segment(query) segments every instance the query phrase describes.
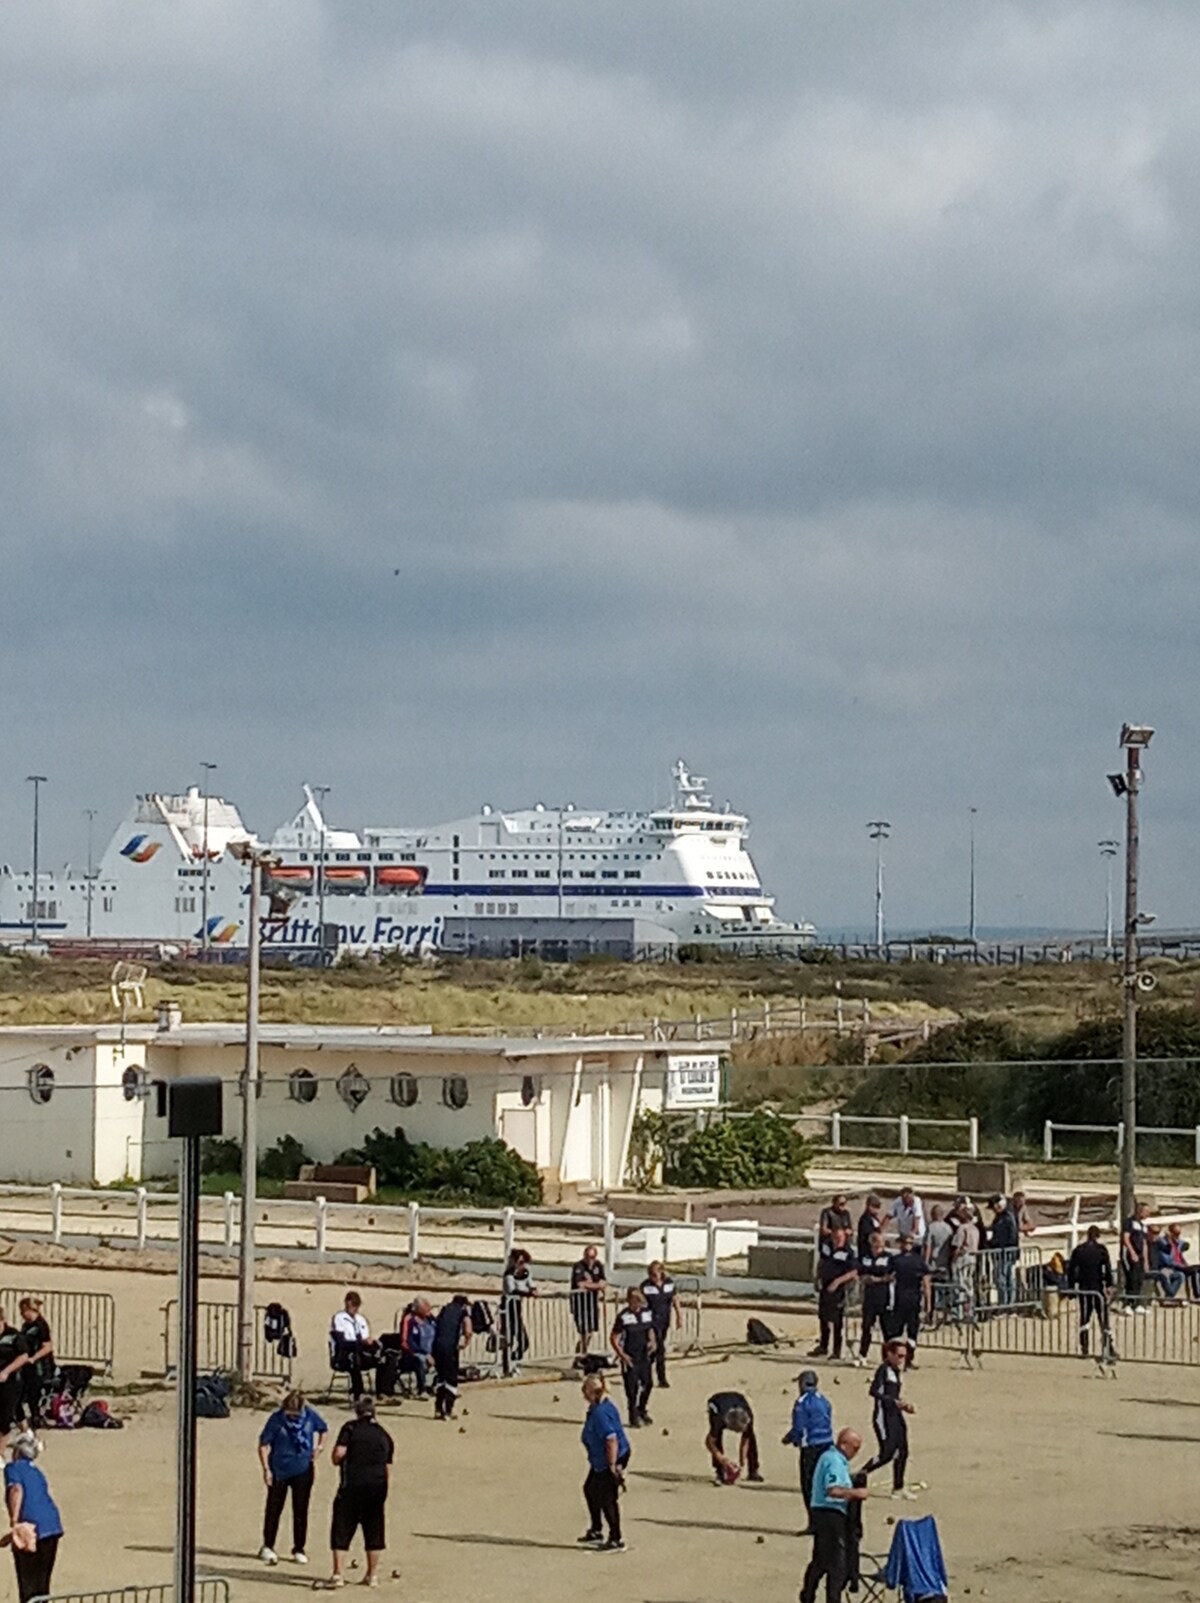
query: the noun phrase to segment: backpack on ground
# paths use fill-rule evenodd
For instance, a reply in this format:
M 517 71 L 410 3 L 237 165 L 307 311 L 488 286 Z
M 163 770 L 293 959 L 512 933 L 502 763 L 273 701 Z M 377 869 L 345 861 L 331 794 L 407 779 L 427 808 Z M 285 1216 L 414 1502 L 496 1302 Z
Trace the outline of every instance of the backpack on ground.
M 214 1374 L 197 1378 L 196 1386 L 195 1413 L 198 1418 L 227 1418 L 230 1414 L 229 1398 L 231 1389 L 229 1382 L 221 1375 Z
M 103 1400 L 95 1400 L 87 1405 L 78 1419 L 78 1427 L 109 1430 L 123 1429 L 123 1422 L 111 1414 L 108 1403 Z
M 749 1345 L 778 1345 L 778 1338 L 774 1333 L 764 1322 L 752 1316 L 747 1322 L 746 1340 Z

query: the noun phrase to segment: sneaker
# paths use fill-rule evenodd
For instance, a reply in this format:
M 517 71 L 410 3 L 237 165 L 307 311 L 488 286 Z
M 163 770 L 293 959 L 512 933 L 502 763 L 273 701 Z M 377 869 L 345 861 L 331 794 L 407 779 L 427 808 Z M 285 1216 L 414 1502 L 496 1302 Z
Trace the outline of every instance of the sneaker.
M 632 1429 L 640 1428 L 642 1422 L 639 1416 L 631 1416 L 628 1422 L 627 1428 Z
M 658 1380 L 657 1384 L 660 1389 L 670 1389 L 670 1383 L 668 1379 L 663 1378 L 663 1379 Z
M 294 1563 L 302 1565 L 307 1565 L 308 1561 L 307 1555 L 302 1551 L 293 1551 L 292 1555 L 292 1559 Z
M 747 1474 L 746 1480 L 753 1483 L 764 1483 L 764 1477 L 759 1473 Z
M 1147 1307 L 1143 1304 L 1139 1304 L 1134 1310 L 1135 1314 L 1144 1317 L 1148 1315 Z
M 589 1530 L 576 1540 L 578 1545 L 598 1546 L 603 1544 L 605 1540 L 602 1530 Z
M 915 1492 L 905 1488 L 892 1491 L 889 1498 L 894 1501 L 915 1501 L 917 1496 Z
M 606 1553 L 624 1553 L 626 1550 L 626 1543 L 622 1540 L 615 1540 L 610 1538 L 602 1543 L 602 1545 L 596 1550 Z
M 278 1557 L 276 1552 L 271 1548 L 264 1545 L 260 1550 L 258 1556 L 261 1562 L 268 1566 L 274 1566 L 278 1564 Z
M 824 1348 L 817 1346 L 807 1352 L 806 1356 L 809 1358 L 823 1358 L 827 1356 L 827 1352 Z
M 862 1368 L 866 1366 L 867 1360 L 865 1356 L 861 1355 L 853 1355 L 849 1361 L 850 1365 L 855 1368 Z
M 345 1584 L 344 1576 L 335 1576 L 314 1581 L 312 1589 L 324 1591 L 344 1588 Z
M 643 1426 L 651 1426 L 653 1422 L 652 1418 L 643 1410 L 640 1416 L 640 1421 Z

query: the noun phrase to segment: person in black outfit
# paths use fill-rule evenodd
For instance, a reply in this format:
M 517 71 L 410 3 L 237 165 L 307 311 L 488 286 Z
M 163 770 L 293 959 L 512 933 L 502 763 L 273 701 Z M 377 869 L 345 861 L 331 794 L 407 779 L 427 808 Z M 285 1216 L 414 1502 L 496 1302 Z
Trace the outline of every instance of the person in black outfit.
M 925 1296 L 925 1284 L 931 1269 L 911 1236 L 902 1236 L 898 1252 L 892 1255 L 890 1265 L 893 1277 L 892 1306 L 888 1317 L 886 1335 L 893 1341 L 902 1336 L 906 1336 L 906 1367 L 915 1369 L 915 1354 Z
M 821 1247 L 817 1270 L 819 1342 L 809 1353 L 809 1357 L 829 1356 L 831 1341 L 833 1359 L 841 1358 L 847 1288 L 857 1280 L 857 1265 L 855 1253 L 848 1240 L 848 1228 L 838 1225 Z
M 26 1345 L 29 1360 L 22 1372 L 24 1406 L 30 1428 L 37 1429 L 42 1423 L 42 1409 L 55 1372 L 55 1363 L 50 1328 L 42 1313 L 42 1303 L 36 1298 L 28 1297 L 21 1300 L 19 1307 L 21 1320 L 20 1333 Z
M 673 1325 L 677 1331 L 683 1323 L 677 1301 L 677 1284 L 667 1274 L 664 1264 L 656 1260 L 648 1265 L 647 1278 L 642 1284 L 641 1289 L 651 1313 L 655 1337 L 655 1351 L 654 1355 L 657 1383 L 660 1388 L 669 1388 L 666 1367 L 666 1356 L 669 1333 Z
M 893 1467 L 893 1497 L 904 1496 L 904 1485 L 908 1456 L 908 1437 L 905 1416 L 914 1413 L 912 1406 L 901 1399 L 902 1373 L 907 1349 L 904 1340 L 895 1339 L 885 1344 L 883 1361 L 877 1370 L 869 1390 L 874 1403 L 873 1424 L 878 1444 L 878 1451 L 863 1469 L 866 1476 L 891 1462 Z
M 378 1585 L 377 1572 L 385 1545 L 385 1509 L 394 1454 L 393 1438 L 376 1421 L 374 1399 L 364 1395 L 355 1402 L 355 1418 L 343 1425 L 332 1453 L 332 1463 L 340 1468 L 340 1485 L 333 1504 L 331 1528 L 332 1575 L 329 1581 L 316 1583 L 315 1589 L 331 1590 L 344 1585 L 343 1572 L 350 1545 L 358 1528 L 362 1529 L 367 1565 L 364 1585 Z
M 886 1251 L 883 1234 L 878 1229 L 869 1236 L 864 1253 L 859 1256 L 857 1273 L 862 1290 L 862 1328 L 857 1364 L 862 1365 L 869 1355 L 874 1327 L 878 1322 L 881 1340 L 886 1340 L 891 1333 L 887 1327 L 892 1293 L 892 1255 Z
M 1079 1337 L 1081 1354 L 1088 1357 L 1090 1325 L 1093 1318 L 1097 1320 L 1104 1348 L 1109 1344 L 1109 1299 L 1115 1284 L 1110 1255 L 1100 1239 L 1100 1227 L 1093 1225 L 1088 1228 L 1086 1240 L 1074 1249 L 1068 1262 L 1067 1273 L 1068 1288 L 1078 1294 L 1079 1314 Z
M 18 1329 L 8 1324 L 4 1309 L 0 1307 L 0 1436 L 5 1436 L 23 1420 L 24 1372 L 29 1360 L 28 1343 Z
M 642 1292 L 637 1288 L 630 1288 L 627 1294 L 627 1305 L 618 1314 L 611 1333 L 611 1344 L 621 1366 L 627 1402 L 629 1427 L 635 1428 L 652 1423 L 646 1407 L 653 1387 L 652 1359 L 656 1349 L 656 1339 L 652 1315 Z
M 1128 1311 L 1145 1312 L 1142 1298 L 1146 1275 L 1150 1267 L 1147 1244 L 1146 1221 L 1150 1213 L 1149 1204 L 1137 1201 L 1132 1217 L 1125 1221 L 1122 1236 L 1120 1261 L 1123 1275 L 1125 1306 Z
M 572 1315 L 578 1332 L 577 1355 L 587 1354 L 591 1338 L 600 1328 L 600 1298 L 607 1288 L 605 1269 L 595 1245 L 589 1245 L 578 1262 L 572 1268 L 570 1282 L 571 1292 L 570 1299 Z
M 1019 1257 L 1019 1222 L 1015 1211 L 1003 1194 L 994 1194 L 989 1202 L 993 1217 L 990 1233 L 990 1248 L 997 1305 L 1010 1308 L 1016 1301 L 1016 1274 Z
M 528 1350 L 529 1342 L 524 1318 L 523 1299 L 537 1295 L 531 1272 L 531 1254 L 523 1249 L 514 1248 L 510 1254 L 503 1273 L 501 1307 L 501 1335 L 505 1374 L 519 1373 L 515 1366 L 519 1365 Z
M 749 1482 L 760 1482 L 763 1478 L 759 1471 L 759 1458 L 751 1405 L 743 1394 L 736 1392 L 716 1393 L 708 1399 L 707 1410 L 708 1430 L 704 1444 L 710 1455 L 717 1484 L 726 1485 L 733 1471 L 745 1468 Z M 737 1464 L 724 1453 L 724 1434 L 727 1429 L 739 1437 Z
M 882 1199 L 877 1193 L 870 1193 L 866 1199 L 864 1210 L 857 1223 L 856 1252 L 860 1260 L 867 1256 L 870 1250 L 871 1237 L 876 1234 L 884 1235 L 885 1231 Z
M 435 1419 L 452 1420 L 458 1393 L 460 1371 L 460 1354 L 472 1335 L 469 1298 L 461 1293 L 455 1295 L 439 1312 L 436 1319 L 433 1352 L 436 1379 L 435 1396 Z

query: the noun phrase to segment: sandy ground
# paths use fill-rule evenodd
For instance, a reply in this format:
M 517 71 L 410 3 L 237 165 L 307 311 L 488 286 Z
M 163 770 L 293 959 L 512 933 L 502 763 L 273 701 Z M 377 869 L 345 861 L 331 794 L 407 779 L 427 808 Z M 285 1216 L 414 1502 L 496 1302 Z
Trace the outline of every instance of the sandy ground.
M 634 1436 L 634 1461 L 624 1509 L 630 1551 L 616 1558 L 576 1550 L 575 1539 L 583 1528 L 581 1402 L 575 1382 L 558 1381 L 469 1389 L 460 1426 L 437 1424 L 425 1404 L 392 1405 L 384 1416 L 398 1444 L 388 1552 L 383 1593 L 417 1603 L 437 1598 L 486 1596 L 495 1603 L 525 1603 L 531 1597 L 642 1603 L 783 1603 L 794 1598 L 810 1544 L 795 1533 L 802 1523 L 795 1452 L 780 1446 L 800 1361 L 795 1351 L 771 1351 L 677 1366 L 671 1390 L 653 1398 L 654 1427 Z M 937 1515 L 956 1597 L 986 1597 L 990 1603 L 1056 1603 L 1060 1600 L 1200 1599 L 1200 1530 L 1197 1523 L 1200 1370 L 1124 1366 L 1118 1379 L 1105 1381 L 1078 1361 L 992 1359 L 981 1373 L 957 1370 L 950 1354 L 929 1353 L 906 1387 L 914 1404 L 912 1478 L 930 1483 L 917 1502 L 898 1508 L 883 1498 L 867 1503 L 868 1548 L 886 1550 L 889 1516 L 929 1511 Z M 136 1400 L 123 1433 L 51 1434 L 44 1461 L 68 1527 L 55 1587 L 114 1585 L 169 1577 L 173 1526 L 174 1399 L 164 1392 Z M 199 1528 L 203 1564 L 231 1578 L 236 1603 L 266 1603 L 307 1587 L 324 1562 L 333 1475 L 324 1464 L 315 1496 L 310 1570 L 261 1568 L 256 1560 L 262 1492 L 253 1447 L 262 1416 L 242 1412 L 200 1427 Z M 747 1391 L 758 1412 L 767 1484 L 726 1489 L 711 1485 L 702 1448 L 705 1397 L 729 1386 Z M 864 1373 L 828 1367 L 824 1376 L 839 1424 L 869 1427 Z M 0 1554 L 0 1597 L 13 1596 L 7 1562 Z M 326 1413 L 335 1429 L 346 1414 L 340 1403 Z M 140 1307 L 135 1280 L 122 1308 Z

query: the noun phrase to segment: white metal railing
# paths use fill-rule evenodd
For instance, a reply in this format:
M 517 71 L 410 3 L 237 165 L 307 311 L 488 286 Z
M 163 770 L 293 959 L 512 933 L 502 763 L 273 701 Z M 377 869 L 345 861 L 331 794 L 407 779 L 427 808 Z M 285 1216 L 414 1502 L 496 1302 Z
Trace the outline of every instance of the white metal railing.
M 706 1285 L 716 1284 L 722 1260 L 744 1255 L 744 1246 L 728 1251 L 728 1234 L 743 1236 L 747 1227 L 716 1219 L 704 1221 L 618 1215 L 611 1211 L 575 1214 L 536 1210 L 463 1208 L 420 1204 L 382 1205 L 331 1202 L 320 1196 L 312 1200 L 260 1199 L 256 1209 L 256 1242 L 262 1251 L 281 1249 L 318 1259 L 368 1252 L 372 1258 L 409 1266 L 419 1260 L 497 1264 L 509 1255 L 520 1231 L 526 1243 L 533 1237 L 562 1248 L 564 1235 L 571 1247 L 559 1263 L 539 1257 L 540 1279 L 567 1279 L 572 1254 L 589 1240 L 600 1247 L 606 1264 L 623 1281 L 644 1268 L 641 1262 L 622 1263 L 622 1239 L 641 1231 L 682 1231 L 697 1239 L 698 1250 L 682 1260 L 703 1265 Z M 173 1245 L 178 1240 L 176 1196 L 139 1189 L 107 1192 L 52 1184 L 43 1188 L 0 1183 L 0 1211 L 6 1231 L 47 1239 L 54 1243 L 101 1240 L 115 1246 Z M 241 1234 L 241 1198 L 229 1192 L 201 1199 L 201 1243 L 210 1250 L 235 1251 Z M 812 1229 L 754 1226 L 757 1235 L 811 1245 Z
M 1077 1124 L 1046 1120 L 1043 1129 L 1043 1155 L 1046 1162 L 1054 1161 L 1054 1139 L 1056 1133 L 1112 1135 L 1114 1139 L 1115 1152 L 1119 1157 L 1124 1145 L 1125 1126 L 1123 1121 L 1115 1124 Z M 1193 1143 L 1194 1162 L 1200 1168 L 1200 1124 L 1192 1127 L 1136 1127 L 1137 1136 L 1160 1136 L 1190 1138 Z

